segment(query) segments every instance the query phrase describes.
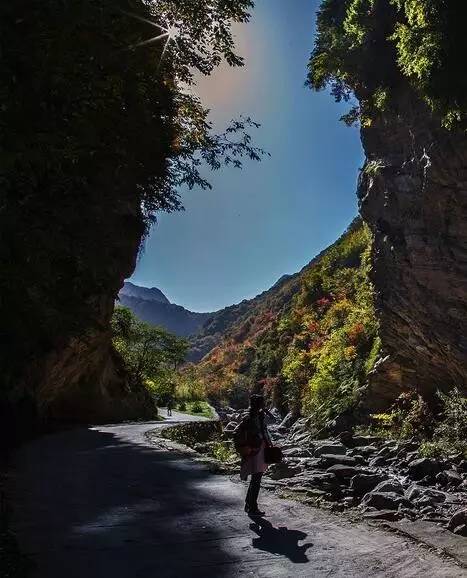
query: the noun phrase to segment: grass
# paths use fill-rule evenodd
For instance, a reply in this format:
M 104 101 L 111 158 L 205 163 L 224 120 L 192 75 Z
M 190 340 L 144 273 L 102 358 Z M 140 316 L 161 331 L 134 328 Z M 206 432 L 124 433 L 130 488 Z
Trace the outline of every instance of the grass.
M 195 416 L 200 416 L 205 417 L 210 419 L 214 418 L 214 414 L 212 408 L 208 403 L 204 401 L 198 402 L 185 402 L 185 409 L 179 409 L 180 404 L 177 404 L 176 411 L 180 411 L 180 412 Z

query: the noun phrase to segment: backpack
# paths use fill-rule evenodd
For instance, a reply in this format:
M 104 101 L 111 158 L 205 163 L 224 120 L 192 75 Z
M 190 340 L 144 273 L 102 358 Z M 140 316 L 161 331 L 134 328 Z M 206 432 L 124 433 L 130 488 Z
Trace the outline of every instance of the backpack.
M 261 440 L 259 440 L 252 434 L 250 426 L 250 419 L 247 415 L 240 423 L 234 431 L 233 436 L 233 440 L 236 451 L 243 457 L 247 457 L 255 455 L 259 450 L 261 446 Z

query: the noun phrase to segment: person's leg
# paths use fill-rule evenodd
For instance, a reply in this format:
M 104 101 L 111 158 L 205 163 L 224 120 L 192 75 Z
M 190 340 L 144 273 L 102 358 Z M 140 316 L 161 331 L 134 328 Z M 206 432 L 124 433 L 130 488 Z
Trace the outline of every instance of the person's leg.
M 251 475 L 250 482 L 245 501 L 245 511 L 254 511 L 258 509 L 257 501 L 260 489 L 261 478 L 263 474 L 260 472 Z
M 251 489 L 250 498 L 250 509 L 255 510 L 259 509 L 257 504 L 261 481 L 263 474 L 264 473 L 260 472 L 252 475 L 252 477 L 250 485 Z

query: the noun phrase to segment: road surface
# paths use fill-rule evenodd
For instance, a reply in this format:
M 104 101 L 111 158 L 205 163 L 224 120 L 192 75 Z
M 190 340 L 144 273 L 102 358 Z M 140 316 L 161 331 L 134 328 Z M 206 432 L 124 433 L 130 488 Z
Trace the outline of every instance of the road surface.
M 212 474 L 203 465 L 173 451 L 156 449 L 145 438 L 144 433 L 159 426 L 160 422 L 103 426 L 69 431 L 44 437 L 25 446 L 17 453 L 14 480 L 14 525 L 21 548 L 35 563 L 34 578 L 202 578 L 265 577 L 350 578 L 449 578 L 466 577 L 466 571 L 397 535 L 374 529 L 364 524 L 352 524 L 337 516 L 263 493 L 261 504 L 268 512 L 268 517 L 258 523 L 243 512 L 244 485 L 226 476 Z M 196 419 L 173 411 L 172 422 Z

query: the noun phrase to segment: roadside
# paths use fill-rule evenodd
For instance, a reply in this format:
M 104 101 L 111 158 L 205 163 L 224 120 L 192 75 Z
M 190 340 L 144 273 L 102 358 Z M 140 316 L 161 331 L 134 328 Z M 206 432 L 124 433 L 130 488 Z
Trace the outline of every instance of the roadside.
M 286 458 L 283 466 L 270 468 L 271 477 L 263 478 L 263 487 L 279 497 L 294 500 L 310 507 L 337 513 L 349 522 L 363 522 L 372 527 L 398 533 L 435 552 L 439 555 L 446 556 L 454 560 L 462 567 L 467 569 L 467 542 L 464 537 L 453 534 L 438 524 L 424 520 L 398 519 L 394 510 L 386 510 L 382 513 L 377 511 L 367 514 L 359 508 L 342 508 L 338 502 L 323 498 L 325 492 L 314 488 L 316 480 L 299 478 L 291 484 L 289 479 L 297 474 Z M 216 429 L 181 424 L 168 430 L 160 429 L 149 431 L 146 435 L 149 440 L 157 446 L 181 452 L 206 465 L 214 472 L 228 474 L 237 473 L 239 469 L 239 458 L 231 452 L 219 452 L 219 445 L 228 446 L 228 441 L 220 441 L 222 437 Z M 327 474 L 322 474 L 318 481 L 320 485 Z

